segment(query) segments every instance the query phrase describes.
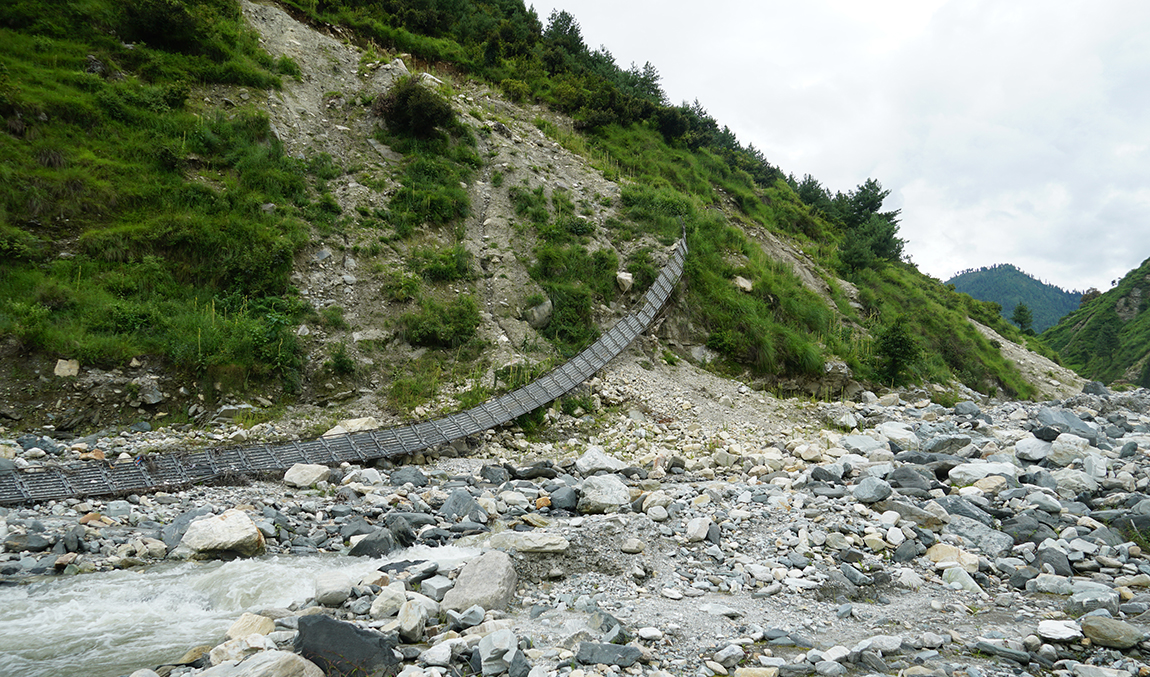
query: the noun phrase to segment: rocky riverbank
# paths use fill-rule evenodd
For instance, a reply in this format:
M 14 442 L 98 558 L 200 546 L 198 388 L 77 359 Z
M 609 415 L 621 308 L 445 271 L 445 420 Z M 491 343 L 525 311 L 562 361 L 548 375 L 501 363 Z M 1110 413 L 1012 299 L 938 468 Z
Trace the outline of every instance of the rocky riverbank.
M 0 573 L 8 584 L 114 568 L 145 567 L 162 559 L 335 554 L 401 560 L 360 579 L 324 574 L 288 608 L 250 609 L 228 631 L 140 666 L 164 675 L 367 674 L 510 674 L 516 677 L 607 675 L 834 675 L 841 674 L 970 675 L 1046 671 L 1083 677 L 1148 674 L 1145 616 L 1150 607 L 1150 565 L 1142 535 L 1150 526 L 1150 392 L 1108 393 L 1102 388 L 1055 403 L 968 400 L 949 407 L 931 403 L 927 391 L 862 395 L 857 402 L 816 403 L 779 400 L 684 365 L 647 368 L 623 358 L 590 385 L 595 409 L 579 419 L 552 411 L 548 443 L 512 430 L 492 431 L 471 450 L 448 447 L 406 466 L 296 467 L 282 479 L 104 500 L 72 500 L 0 511 Z M 131 455 L 155 447 L 157 435 L 177 442 L 191 433 L 162 430 L 67 442 L 38 437 L 2 440 L 25 465 L 95 450 Z M 406 557 L 406 546 L 464 545 L 478 554 L 461 564 L 455 556 Z M 266 424 L 241 434 L 252 437 L 282 435 L 282 427 Z M 199 436 L 234 437 L 238 429 L 223 426 Z

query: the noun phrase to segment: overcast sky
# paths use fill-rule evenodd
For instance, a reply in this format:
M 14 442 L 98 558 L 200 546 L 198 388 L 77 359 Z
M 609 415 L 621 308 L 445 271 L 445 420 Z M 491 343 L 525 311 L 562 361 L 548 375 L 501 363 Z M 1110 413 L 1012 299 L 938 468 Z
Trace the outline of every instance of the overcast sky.
M 698 99 L 713 117 L 787 173 L 812 175 L 833 191 L 848 191 L 872 176 L 892 191 L 884 207 L 902 209 L 901 235 L 920 270 L 943 280 L 964 269 L 1011 262 L 1034 276 L 1067 289 L 1107 288 L 1150 255 L 1150 3 L 1145 0 L 959 0 L 787 0 L 680 2 L 669 0 L 529 0 L 544 24 L 555 7 L 575 15 L 588 48 L 607 47 L 621 67 L 652 62 L 672 103 Z

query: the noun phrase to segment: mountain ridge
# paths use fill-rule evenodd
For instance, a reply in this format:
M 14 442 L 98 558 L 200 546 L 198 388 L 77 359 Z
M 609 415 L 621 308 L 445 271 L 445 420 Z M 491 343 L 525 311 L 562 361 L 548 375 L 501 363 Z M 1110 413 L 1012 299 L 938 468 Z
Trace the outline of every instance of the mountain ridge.
M 1033 319 L 1033 331 L 1041 333 L 1055 324 L 1068 313 L 1077 308 L 1084 292 L 1069 291 L 1039 280 L 1010 263 L 1002 263 L 989 266 L 961 271 L 945 282 L 960 292 L 966 293 L 979 300 L 997 303 L 1001 308 L 1002 317 L 1010 320 L 1018 304 L 1022 303 L 1031 311 Z

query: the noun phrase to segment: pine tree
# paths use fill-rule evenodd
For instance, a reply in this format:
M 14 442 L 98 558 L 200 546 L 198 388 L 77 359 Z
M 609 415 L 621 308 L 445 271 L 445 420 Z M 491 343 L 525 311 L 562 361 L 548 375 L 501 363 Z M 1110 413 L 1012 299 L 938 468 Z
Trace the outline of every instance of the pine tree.
M 1025 334 L 1033 334 L 1032 326 L 1033 318 L 1032 313 L 1028 307 L 1022 303 L 1018 303 L 1015 308 L 1013 313 L 1011 319 Z

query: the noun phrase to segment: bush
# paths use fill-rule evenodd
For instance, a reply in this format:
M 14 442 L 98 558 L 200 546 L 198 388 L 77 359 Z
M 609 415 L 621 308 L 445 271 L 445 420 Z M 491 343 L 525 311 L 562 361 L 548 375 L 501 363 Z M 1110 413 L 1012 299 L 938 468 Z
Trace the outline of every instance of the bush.
M 383 118 L 391 131 L 420 138 L 431 138 L 439 128 L 446 128 L 456 124 L 456 114 L 446 99 L 421 84 L 412 76 L 400 80 L 385 94 L 376 98 L 372 107 L 373 113 Z
M 449 249 L 436 250 L 432 249 L 418 249 L 414 252 L 411 263 L 412 268 L 429 281 L 438 282 L 447 282 L 470 279 L 472 275 L 470 263 L 471 255 L 461 244 L 457 244 Z
M 514 102 L 521 102 L 531 95 L 531 89 L 526 83 L 520 80 L 512 79 L 505 79 L 500 84 L 500 86 L 506 96 Z
M 901 384 L 905 374 L 919 357 L 921 349 L 907 326 L 906 319 L 900 316 L 879 331 L 876 340 L 877 371 L 885 382 L 896 386 Z
M 461 346 L 475 337 L 480 319 L 478 307 L 474 299 L 468 294 L 444 305 L 429 298 L 423 302 L 420 311 L 406 314 L 400 318 L 403 337 L 413 345 L 453 348 Z

